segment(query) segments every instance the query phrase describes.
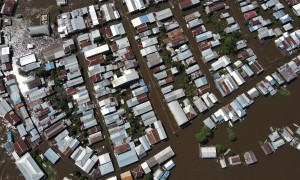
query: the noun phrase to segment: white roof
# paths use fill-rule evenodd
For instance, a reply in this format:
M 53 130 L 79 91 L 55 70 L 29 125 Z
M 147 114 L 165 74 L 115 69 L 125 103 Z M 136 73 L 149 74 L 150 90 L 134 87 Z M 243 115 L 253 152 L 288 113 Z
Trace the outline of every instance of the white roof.
M 104 153 L 106 154 L 101 154 L 103 155 L 99 156 L 99 159 L 100 165 L 110 162 L 111 162 L 111 157 L 110 159 L 109 153 Z
M 129 69 L 122 72 L 124 73 L 123 76 L 118 77 L 114 77 L 114 81 L 113 79 L 111 82 L 113 86 L 113 87 L 117 87 L 129 82 L 135 80 L 139 79 L 139 75 L 137 71 L 135 70 Z
M 200 147 L 200 154 L 201 158 L 216 158 L 217 154 L 216 151 L 216 147 Z
M 37 164 L 29 153 L 27 153 L 24 155 L 19 159 L 15 162 L 18 168 L 21 172 L 25 178 L 27 180 L 38 180 L 45 176 L 45 175 L 38 165 Z
M 36 58 L 34 54 L 31 54 L 24 56 L 20 58 L 20 65 L 23 66 L 24 66 L 31 63 L 36 62 Z
M 89 58 L 89 57 L 93 56 L 109 51 L 109 47 L 106 43 L 105 45 L 100 46 L 90 50 L 85 51 L 84 54 L 85 58 Z
M 178 125 L 180 126 L 187 122 L 188 122 L 188 120 L 185 114 L 178 101 L 173 101 L 169 103 L 168 102 L 168 106 L 174 117 Z
M 230 74 L 234 79 L 239 86 L 245 83 L 245 81 L 238 71 L 237 70 L 230 73 Z
M 147 174 L 151 172 L 151 170 L 147 163 L 145 162 L 141 164 L 141 166 L 143 169 L 146 175 Z

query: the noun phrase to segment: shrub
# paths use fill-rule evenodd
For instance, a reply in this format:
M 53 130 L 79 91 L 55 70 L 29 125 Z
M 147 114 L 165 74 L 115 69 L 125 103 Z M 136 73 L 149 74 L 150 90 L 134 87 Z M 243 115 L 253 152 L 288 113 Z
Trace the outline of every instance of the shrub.
M 236 138 L 235 134 L 231 128 L 227 128 L 227 131 L 228 139 L 232 142 L 237 140 L 237 136 Z

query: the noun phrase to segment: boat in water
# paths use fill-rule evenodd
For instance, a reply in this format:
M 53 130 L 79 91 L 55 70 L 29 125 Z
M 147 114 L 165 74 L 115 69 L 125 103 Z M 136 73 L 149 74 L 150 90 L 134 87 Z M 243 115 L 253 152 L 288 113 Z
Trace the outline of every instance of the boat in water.
M 170 173 L 169 171 L 165 171 L 161 178 L 159 179 L 161 180 L 165 180 L 169 177 Z
M 7 135 L 7 141 L 12 142 L 13 142 L 13 136 L 10 130 L 9 132 L 8 130 Z

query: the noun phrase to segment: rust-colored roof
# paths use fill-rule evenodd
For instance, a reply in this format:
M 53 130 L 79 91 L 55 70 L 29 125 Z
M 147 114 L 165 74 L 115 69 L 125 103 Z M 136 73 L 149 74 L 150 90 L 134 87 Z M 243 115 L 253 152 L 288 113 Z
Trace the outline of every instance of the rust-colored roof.
M 14 126 L 20 123 L 21 121 L 20 117 L 15 113 L 13 112 L 9 112 L 11 113 L 7 113 L 4 117 L 7 121 L 9 121 L 10 124 Z
M 140 164 L 139 166 L 138 166 L 131 171 L 133 175 L 134 179 L 136 179 L 143 176 L 144 172 Z
M 30 148 L 27 142 L 25 142 L 27 141 L 20 138 L 18 141 L 13 144 L 13 146 L 16 152 L 19 156 L 21 156 L 27 152 Z
M 87 130 L 87 134 L 90 135 L 95 133 L 101 130 L 101 128 L 98 124 L 97 126 L 95 126 Z
M 114 152 L 117 154 L 121 154 L 125 152 L 130 150 L 130 147 L 128 143 L 124 144 L 123 144 L 119 146 L 114 148 Z
M 13 0 L 6 0 L 3 5 L 2 10 L 2 12 L 1 13 L 6 15 L 10 15 L 12 14 L 15 7 L 15 1 Z
M 149 140 L 149 144 L 152 145 L 160 141 L 160 138 L 158 133 L 156 129 L 154 129 L 146 133 L 147 139 Z
M 88 65 L 89 67 L 92 66 L 99 64 L 105 63 L 104 62 L 104 57 L 100 54 L 98 55 L 96 55 L 91 57 L 87 59 L 86 60 L 87 67 Z

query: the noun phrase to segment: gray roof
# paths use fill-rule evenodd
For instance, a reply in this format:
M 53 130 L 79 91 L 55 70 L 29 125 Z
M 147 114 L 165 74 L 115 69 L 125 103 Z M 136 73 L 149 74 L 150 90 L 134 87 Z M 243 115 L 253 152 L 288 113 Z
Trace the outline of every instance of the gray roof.
M 211 129 L 213 129 L 217 126 L 215 124 L 209 116 L 208 118 L 206 118 L 203 122 L 205 125 L 206 126 Z
M 108 162 L 108 163 L 103 164 L 99 166 L 99 167 L 101 174 L 101 175 L 105 175 L 114 171 L 114 168 L 112 162 Z
M 123 167 L 131 164 L 138 161 L 138 157 L 137 156 L 134 147 L 135 149 L 134 143 L 132 142 L 129 143 L 131 149 L 128 151 L 124 153 L 120 154 L 119 155 L 115 154 L 116 159 L 118 163 L 119 167 Z
M 48 25 L 42 25 L 38 26 L 31 26 L 27 28 L 28 30 L 28 34 L 32 36 L 44 35 L 48 35 L 49 37 L 50 33 L 50 30 Z
M 24 155 L 19 159 L 15 162 L 18 168 L 21 172 L 25 178 L 27 180 L 38 180 L 45 176 L 44 172 L 43 172 L 37 164 L 29 153 L 27 153 Z
M 55 164 L 59 159 L 60 157 L 56 154 L 58 153 L 55 153 L 50 147 L 44 154 L 45 157 L 53 164 Z

